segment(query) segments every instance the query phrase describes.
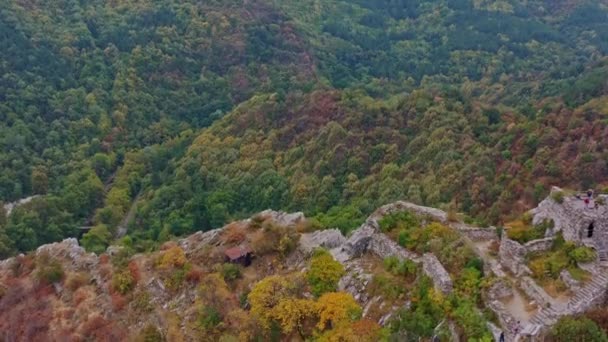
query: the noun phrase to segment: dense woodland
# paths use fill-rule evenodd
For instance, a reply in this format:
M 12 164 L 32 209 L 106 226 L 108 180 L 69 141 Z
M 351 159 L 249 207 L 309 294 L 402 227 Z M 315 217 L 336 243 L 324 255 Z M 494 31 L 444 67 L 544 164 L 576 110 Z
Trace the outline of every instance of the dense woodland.
M 462 212 L 478 224 L 497 224 L 533 206 L 554 184 L 574 188 L 608 188 L 608 1 L 573 0 L 280 0 L 173 1 L 129 0 L 54 1 L 28 0 L 0 2 L 0 201 L 10 202 L 35 194 L 43 195 L 5 215 L 0 212 L 0 256 L 4 257 L 77 234 L 79 226 L 95 226 L 81 238 L 86 248 L 100 253 L 117 236 L 142 251 L 172 237 L 216 227 L 267 208 L 301 211 L 316 218 L 317 224 L 349 231 L 377 206 L 400 199 Z

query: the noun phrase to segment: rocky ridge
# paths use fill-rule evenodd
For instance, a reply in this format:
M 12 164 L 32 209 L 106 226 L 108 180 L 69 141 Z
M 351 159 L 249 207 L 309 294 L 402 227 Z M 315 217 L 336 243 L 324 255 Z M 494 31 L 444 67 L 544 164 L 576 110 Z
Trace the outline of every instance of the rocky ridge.
M 447 294 L 453 290 L 452 278 L 434 254 L 419 255 L 402 247 L 380 231 L 379 220 L 386 215 L 401 211 L 410 211 L 423 218 L 441 222 L 459 232 L 468 242 L 498 239 L 494 227 L 482 228 L 471 226 L 458 222 L 449 222 L 447 213 L 441 210 L 399 201 L 379 208 L 358 228 L 345 238 L 337 228 L 301 234 L 296 251 L 285 260 L 287 268 L 298 269 L 303 267 L 303 261 L 317 248 L 329 249 L 334 258 L 345 266 L 346 273 L 339 282 L 339 289 L 351 293 L 367 312 L 372 304 L 377 305 L 382 299 L 378 297 L 369 297 L 365 290 L 373 275 L 364 269 L 362 256 L 373 255 L 381 259 L 391 256 L 421 264 L 423 272 L 431 278 L 437 290 Z M 499 279 L 488 292 L 486 303 L 497 315 L 499 321 L 505 330 L 508 341 L 518 339 L 517 334 L 513 334 L 509 329 L 517 319 L 502 302 L 514 295 L 511 283 L 515 280 L 522 291 L 540 305 L 541 309 L 533 315 L 520 331 L 521 335 L 536 336 L 544 329 L 555 323 L 560 316 L 580 313 L 605 300 L 608 286 L 608 277 L 602 275 L 600 266 L 589 266 L 594 278 L 589 284 L 581 284 L 565 275 L 561 276 L 576 294 L 563 305 L 555 305 L 555 301 L 528 276 L 530 272 L 525 265 L 524 258 L 527 253 L 549 248 L 552 238 L 535 240 L 523 245 L 503 237 L 500 242 L 498 259 L 488 258 L 481 250 L 475 248 L 489 270 Z M 100 258 L 79 246 L 76 239 L 67 239 L 61 242 L 42 246 L 36 250 L 35 255 L 46 255 L 52 259 L 60 261 L 69 272 L 89 272 L 93 283 L 103 283 L 103 275 L 99 273 Z M 181 247 L 187 255 L 194 255 L 208 247 L 223 245 L 222 235 L 228 227 L 204 232 L 198 232 L 177 241 L 177 245 Z M 159 279 L 151 278 L 146 281 L 145 286 L 154 297 L 154 301 L 164 308 L 177 307 L 196 300 L 195 296 L 186 293 L 177 299 L 168 296 L 164 285 Z M 267 210 L 257 215 L 276 223 L 293 229 L 306 219 L 302 213 L 287 213 Z M 14 262 L 19 257 L 0 261 L 0 274 L 11 272 Z M 399 307 L 384 307 L 385 315 L 378 320 L 383 325 Z M 552 211 L 535 209 L 531 212 L 545 217 Z M 231 224 L 251 224 L 256 217 Z M 119 249 L 113 246 L 107 250 L 110 255 L 118 253 Z M 500 333 L 500 329 L 491 324 L 491 331 L 496 335 Z M 110 307 L 100 309 L 107 313 L 112 312 Z M 105 289 L 100 295 L 110 296 Z

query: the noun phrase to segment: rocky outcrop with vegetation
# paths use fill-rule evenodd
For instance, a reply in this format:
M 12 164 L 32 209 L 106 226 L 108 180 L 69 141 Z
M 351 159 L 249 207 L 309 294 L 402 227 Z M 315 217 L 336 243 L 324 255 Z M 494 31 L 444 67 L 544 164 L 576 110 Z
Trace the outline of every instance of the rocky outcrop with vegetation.
M 551 326 L 561 324 L 560 317 L 584 313 L 605 299 L 608 283 L 587 264 L 591 279 L 580 278 L 583 271 L 571 267 L 558 273 L 555 279 L 565 282 L 574 295 L 564 302 L 565 294 L 555 297 L 546 280 L 538 274 L 534 261 L 548 253 L 562 253 L 558 238 L 550 239 L 553 245 L 546 247 L 548 239 L 534 240 L 523 245 L 504 236 L 499 244 L 497 234 L 486 241 L 477 233 L 472 240 L 467 231 L 484 229 L 449 220 L 445 212 L 404 202 L 397 202 L 380 208 L 346 238 L 339 230 L 317 230 L 316 224 L 300 213 L 290 214 L 267 210 L 250 218 L 163 244 L 159 249 L 144 253 L 135 253 L 127 240 L 101 254 L 87 253 L 74 238 L 39 247 L 35 252 L 4 260 L 0 266 L 0 338 L 18 341 L 49 339 L 145 340 L 256 339 L 278 334 L 284 338 L 347 339 L 374 341 L 390 338 L 430 338 L 434 336 L 446 341 L 456 338 L 489 339 L 503 332 L 508 340 L 523 336 L 542 336 L 551 333 Z M 224 252 L 236 246 L 253 256 L 251 265 L 229 259 Z

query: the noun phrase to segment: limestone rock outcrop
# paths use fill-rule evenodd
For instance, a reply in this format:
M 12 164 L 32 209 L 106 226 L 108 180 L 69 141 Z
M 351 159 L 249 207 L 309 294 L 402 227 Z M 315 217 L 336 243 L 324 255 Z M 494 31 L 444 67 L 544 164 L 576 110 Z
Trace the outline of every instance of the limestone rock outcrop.
M 256 215 L 272 221 L 277 224 L 283 226 L 289 227 L 293 227 L 299 223 L 303 222 L 305 220 L 305 216 L 302 212 L 288 213 L 280 211 L 276 211 L 268 209 L 259 213 L 260 214 Z
M 179 246 L 187 253 L 200 248 L 203 246 L 210 246 L 208 245 L 216 246 L 221 244 L 220 237 L 223 230 L 224 229 L 220 228 L 204 232 L 199 231 L 185 238 L 178 241 Z
M 353 258 L 361 256 L 366 251 L 373 236 L 375 234 L 379 233 L 379 225 L 375 219 L 369 218 L 364 224 L 354 231 L 344 244 L 331 250 L 331 252 L 335 259 L 343 263 Z
M 322 230 L 309 233 L 302 234 L 299 241 L 299 249 L 306 254 L 311 253 L 314 249 L 319 248 L 332 249 L 342 245 L 346 242 L 346 239 L 338 229 L 328 229 L 326 230 Z
M 34 195 L 19 200 L 17 201 L 4 204 L 3 207 L 7 216 L 9 216 L 14 209 L 19 206 L 26 204 L 30 202 L 34 199 L 40 197 L 40 195 Z

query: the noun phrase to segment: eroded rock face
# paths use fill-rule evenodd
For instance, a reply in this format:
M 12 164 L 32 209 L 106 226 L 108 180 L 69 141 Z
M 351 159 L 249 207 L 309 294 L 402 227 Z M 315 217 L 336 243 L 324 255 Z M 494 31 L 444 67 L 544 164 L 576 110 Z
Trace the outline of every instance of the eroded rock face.
M 299 269 L 306 266 L 306 262 L 316 248 L 320 248 L 329 249 L 327 250 L 339 249 L 346 242 L 346 238 L 341 233 L 338 229 L 329 229 L 325 230 L 317 231 L 310 233 L 301 234 L 297 249 L 285 260 L 285 264 L 291 269 Z M 343 260 L 348 260 L 350 257 L 344 257 Z
M 185 238 L 178 241 L 179 246 L 187 253 L 205 246 L 216 246 L 221 243 L 220 239 L 223 228 L 219 228 L 205 232 L 199 231 Z
M 523 245 L 526 249 L 527 253 L 538 252 L 546 251 L 550 249 L 551 249 L 552 245 L 553 245 L 554 239 L 553 237 L 548 237 L 550 238 L 539 239 L 531 241 L 528 242 Z
M 69 238 L 59 242 L 40 246 L 35 253 L 37 257 L 43 254 L 47 254 L 50 258 L 62 261 L 62 265 L 69 270 L 78 271 L 86 271 L 95 268 L 99 261 L 97 256 L 93 253 L 87 253 L 78 243 L 77 239 L 73 238 Z
M 344 244 L 331 250 L 331 252 L 335 259 L 343 263 L 349 260 L 360 256 L 367 251 L 368 248 L 373 235 L 379 233 L 379 227 L 377 221 L 370 218 L 363 225 L 353 232 Z
M 466 236 L 473 241 L 479 241 L 496 240 L 498 237 L 496 230 L 496 227 L 483 228 L 479 228 L 475 227 L 476 228 L 469 227 L 459 223 L 458 231 Z
M 30 202 L 34 199 L 40 197 L 40 195 L 34 195 L 19 200 L 14 202 L 4 204 L 3 208 L 4 208 L 6 215 L 9 216 L 14 209 L 19 206 L 26 204 Z
M 268 210 L 264 210 L 257 215 L 268 219 L 279 225 L 289 227 L 293 227 L 298 224 L 304 221 L 306 216 L 301 212 L 287 213 L 280 211 Z
M 302 234 L 299 241 L 299 249 L 306 254 L 311 253 L 314 249 L 319 248 L 332 249 L 342 245 L 346 242 L 346 239 L 338 229 L 328 229 L 326 230 L 317 231 L 310 233 Z
M 368 303 L 369 299 L 367 295 L 366 288 L 373 276 L 364 270 L 357 260 L 354 260 L 345 264 L 345 269 L 346 273 L 340 280 L 338 284 L 338 288 L 340 291 L 344 291 L 351 294 L 357 301 L 365 306 Z
M 537 285 L 535 281 L 531 277 L 525 276 L 521 278 L 519 283 L 521 288 L 527 296 L 531 298 L 537 302 L 541 307 L 548 307 L 552 302 L 551 298 L 544 290 L 544 289 Z
M 502 327 L 511 327 L 515 326 L 517 321 L 509 312 L 504 304 L 498 300 L 492 300 L 487 302 L 487 306 L 495 313 Z M 502 330 L 505 334 L 506 341 L 514 341 L 515 337 L 510 330 L 511 329 Z M 500 335 L 500 332 L 497 333 Z

